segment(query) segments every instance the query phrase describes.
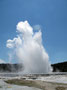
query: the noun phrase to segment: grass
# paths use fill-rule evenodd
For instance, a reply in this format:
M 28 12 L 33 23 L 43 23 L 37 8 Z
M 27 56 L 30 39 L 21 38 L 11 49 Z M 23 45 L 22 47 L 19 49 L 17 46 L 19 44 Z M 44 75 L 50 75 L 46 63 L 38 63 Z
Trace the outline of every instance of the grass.
M 56 87 L 56 90 L 65 90 L 65 87 Z
M 1 86 L 0 86 L 1 89 L 3 87 Z
M 35 81 L 36 80 L 12 79 L 12 80 L 8 80 L 4 82 L 9 83 L 9 84 L 23 85 L 23 86 L 36 87 L 36 88 L 39 88 L 43 90 L 47 90 L 46 87 L 49 88 L 48 90 L 51 90 L 51 87 L 53 87 L 56 88 L 54 90 L 66 90 L 67 87 L 66 87 L 66 84 L 60 84 L 60 83 L 50 83 L 50 82 L 43 82 L 43 81 L 41 82 L 41 81 Z M 53 89 L 52 89 L 53 90 Z
M 11 79 L 13 80 L 9 80 L 5 81 L 6 83 L 13 84 L 26 86 L 39 88 L 43 90 L 45 90 L 45 87 L 38 84 L 34 81 L 28 80 L 23 80 L 15 79 Z

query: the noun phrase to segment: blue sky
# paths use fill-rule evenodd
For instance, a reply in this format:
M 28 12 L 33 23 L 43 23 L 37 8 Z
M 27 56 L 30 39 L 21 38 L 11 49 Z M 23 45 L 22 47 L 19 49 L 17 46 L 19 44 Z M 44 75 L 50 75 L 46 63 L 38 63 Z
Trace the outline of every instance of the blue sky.
M 6 61 L 7 63 L 8 61 L 8 54 L 9 50 L 10 49 L 6 48 L 6 41 L 10 38 L 12 39 L 15 35 L 16 37 L 16 25 L 19 21 L 23 21 L 28 20 L 28 21 L 32 26 L 37 25 L 41 25 L 42 29 L 43 37 L 43 44 L 45 48 L 49 55 L 51 63 L 55 63 L 65 61 L 67 61 L 67 0 L 0 0 L 0 59 L 2 59 Z M 17 61 L 15 60 L 11 61 L 14 63 Z

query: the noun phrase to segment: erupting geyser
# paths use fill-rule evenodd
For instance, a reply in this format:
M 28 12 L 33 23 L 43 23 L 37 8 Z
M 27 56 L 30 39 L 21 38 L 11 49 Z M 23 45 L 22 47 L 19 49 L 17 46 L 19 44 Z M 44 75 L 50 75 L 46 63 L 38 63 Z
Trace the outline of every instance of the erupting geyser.
M 14 52 L 16 57 L 18 58 L 19 62 L 21 62 L 23 64 L 24 68 L 24 69 L 23 73 L 30 74 L 36 74 L 47 73 L 51 72 L 52 68 L 51 70 L 51 66 L 49 61 L 49 57 L 44 48 L 42 44 L 42 34 L 41 30 L 39 30 L 36 32 L 34 32 L 33 28 L 29 25 L 28 21 L 24 21 L 23 23 L 22 21 L 18 23 L 17 26 L 17 30 L 18 34 L 17 37 L 15 37 L 12 41 L 11 39 L 7 40 L 7 45 L 5 45 L 9 48 L 12 48 L 13 52 Z

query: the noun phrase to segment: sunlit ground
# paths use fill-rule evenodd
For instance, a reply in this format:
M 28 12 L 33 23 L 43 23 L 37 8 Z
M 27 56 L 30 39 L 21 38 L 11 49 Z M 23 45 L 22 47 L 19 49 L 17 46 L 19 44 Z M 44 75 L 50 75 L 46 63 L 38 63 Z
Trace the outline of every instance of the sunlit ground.
M 38 75 L 40 74 L 33 75 L 35 74 L 31 75 L 32 74 L 28 75 L 24 75 L 16 73 L 0 73 L 0 90 L 5 90 L 3 89 L 10 90 L 67 90 L 67 74 L 53 74 L 49 75 L 51 74 L 47 74 L 45 75 L 46 74 Z

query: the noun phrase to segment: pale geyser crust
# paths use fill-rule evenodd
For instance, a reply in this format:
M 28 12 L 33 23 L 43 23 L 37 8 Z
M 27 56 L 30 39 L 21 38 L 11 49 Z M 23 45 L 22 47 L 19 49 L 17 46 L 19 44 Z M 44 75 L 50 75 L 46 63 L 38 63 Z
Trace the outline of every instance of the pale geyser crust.
M 8 41 L 7 39 L 7 45 L 6 45 L 7 47 L 12 49 L 16 58 L 18 58 L 18 61 L 22 63 L 24 67 L 24 69 L 23 73 L 28 73 L 26 74 L 31 73 L 31 74 L 38 73 L 36 74 L 41 73 L 47 73 L 51 72 L 52 69 L 49 61 L 49 57 L 45 50 L 44 46 L 43 48 L 42 39 L 42 34 L 41 29 L 36 31 L 37 32 L 35 32 L 28 22 L 29 21 L 24 21 L 24 22 L 22 21 L 18 23 L 16 27 L 17 27 L 17 31 L 18 33 L 17 37 L 13 38 L 13 40 L 9 39 Z M 13 53 L 12 54 L 13 56 Z

